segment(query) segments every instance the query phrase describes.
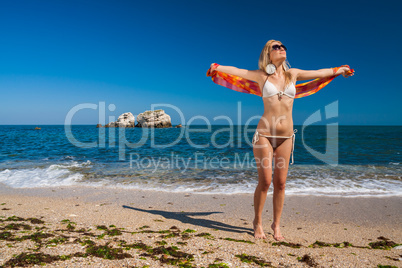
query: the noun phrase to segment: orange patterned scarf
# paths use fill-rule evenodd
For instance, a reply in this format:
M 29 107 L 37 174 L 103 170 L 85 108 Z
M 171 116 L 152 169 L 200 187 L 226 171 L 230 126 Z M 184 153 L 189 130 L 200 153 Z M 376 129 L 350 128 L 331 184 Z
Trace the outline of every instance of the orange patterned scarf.
M 217 84 L 239 92 L 257 95 L 258 96 L 262 96 L 262 92 L 257 82 L 249 80 L 233 75 L 214 70 L 212 72 L 211 67 L 207 72 L 207 76 L 211 76 L 212 80 Z M 333 80 L 333 79 L 339 75 L 334 75 L 334 76 L 323 78 L 318 78 L 314 80 L 299 84 L 296 85 L 296 94 L 295 98 L 299 98 L 308 96 L 313 94 L 319 91 Z M 334 67 L 334 73 L 340 68 L 341 67 Z M 350 71 L 352 73 L 355 71 L 351 68 Z M 342 65 L 344 66 L 349 67 L 348 65 Z

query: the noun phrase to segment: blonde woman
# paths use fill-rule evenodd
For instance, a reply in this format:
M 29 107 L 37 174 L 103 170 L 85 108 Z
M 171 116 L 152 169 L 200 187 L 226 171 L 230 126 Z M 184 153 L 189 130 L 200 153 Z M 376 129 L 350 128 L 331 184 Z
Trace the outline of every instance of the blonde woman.
M 271 226 L 274 239 L 279 241 L 284 239 L 280 230 L 280 221 L 284 203 L 286 181 L 291 153 L 293 162 L 294 135 L 292 115 L 292 109 L 296 90 L 295 85 L 297 81 L 328 77 L 341 74 L 345 77 L 351 76 L 349 67 L 340 67 L 335 74 L 333 68 L 307 71 L 293 68 L 289 69 L 289 65 L 287 61 L 287 49 L 280 41 L 269 40 L 264 47 L 259 58 L 259 70 L 251 70 L 239 69 L 235 67 L 212 64 L 211 69 L 241 77 L 258 83 L 262 92 L 262 97 L 264 105 L 264 112 L 258 124 L 253 139 L 253 151 L 258 171 L 258 183 L 254 195 L 254 203 L 255 217 L 253 223 L 254 234 L 255 238 L 266 238 L 263 228 L 262 219 L 262 213 L 269 188 L 273 180 L 273 222 Z

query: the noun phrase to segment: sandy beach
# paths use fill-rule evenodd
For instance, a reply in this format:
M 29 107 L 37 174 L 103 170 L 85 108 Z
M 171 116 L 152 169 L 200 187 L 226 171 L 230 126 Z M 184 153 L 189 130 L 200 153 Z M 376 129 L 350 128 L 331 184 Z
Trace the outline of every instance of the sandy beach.
M 264 229 L 268 238 L 264 240 L 255 240 L 252 234 L 253 200 L 252 194 L 207 194 L 171 193 L 108 188 L 68 187 L 25 189 L 14 189 L 1 185 L 0 193 L 0 267 L 41 265 L 45 263 L 49 267 L 255 267 L 380 267 L 401 267 L 402 249 L 397 244 L 402 244 L 401 212 L 402 198 L 397 197 L 367 198 L 354 198 L 303 196 L 287 196 L 281 221 L 282 233 L 286 239 L 281 243 L 276 243 L 269 227 L 272 222 L 272 196 L 268 196 L 264 216 Z

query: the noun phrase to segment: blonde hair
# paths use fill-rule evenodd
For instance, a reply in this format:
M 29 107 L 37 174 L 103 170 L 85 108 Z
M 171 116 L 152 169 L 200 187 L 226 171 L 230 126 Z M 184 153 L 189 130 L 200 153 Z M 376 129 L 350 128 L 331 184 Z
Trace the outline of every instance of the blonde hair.
M 261 70 L 269 76 L 265 69 L 268 64 L 271 63 L 269 55 L 270 55 L 271 49 L 271 45 L 273 42 L 277 42 L 281 44 L 283 44 L 279 41 L 275 40 L 269 40 L 265 45 L 261 53 L 259 58 L 258 65 L 259 69 Z M 285 87 L 289 84 L 292 79 L 290 72 L 286 72 L 290 69 L 290 65 L 286 58 L 282 65 L 285 75 Z

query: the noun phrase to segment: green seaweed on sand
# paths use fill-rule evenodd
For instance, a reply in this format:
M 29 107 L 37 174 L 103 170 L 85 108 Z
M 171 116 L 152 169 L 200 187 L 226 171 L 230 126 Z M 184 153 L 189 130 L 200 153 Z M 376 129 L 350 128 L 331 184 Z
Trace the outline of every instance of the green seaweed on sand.
M 117 228 L 111 229 L 110 229 L 104 225 L 99 225 L 101 226 L 97 226 L 98 231 L 99 230 L 101 230 L 106 231 L 101 235 L 100 235 L 102 239 L 105 235 L 112 236 L 118 236 L 122 235 L 122 234 L 121 230 Z
M 107 231 L 107 235 L 110 236 L 117 236 L 122 235 L 122 233 L 119 229 L 115 228 L 114 229 L 110 229 Z
M 20 229 L 27 230 L 32 230 L 32 227 L 30 225 L 17 223 L 13 223 L 9 224 L 2 228 L 0 229 L 7 230 L 22 230 Z
M 228 264 L 224 263 L 215 263 L 213 264 L 209 264 L 208 268 L 230 268 L 230 266 Z
M 201 233 L 194 236 L 200 237 L 203 237 L 207 239 L 214 239 L 214 238 L 210 233 L 206 233 L 205 232 Z
M 295 243 L 280 241 L 282 242 L 273 242 L 272 245 L 275 246 L 280 246 L 282 245 L 288 247 L 295 248 L 299 248 L 303 246 L 300 244 L 295 244 Z
M 68 225 L 68 223 L 76 225 L 76 223 L 75 222 L 71 222 L 69 219 L 65 219 L 60 222 L 62 223 L 67 223 Z
M 192 229 L 191 229 L 187 229 L 183 231 L 182 234 L 189 233 L 194 233 L 197 231 Z
M 61 237 L 57 237 L 46 242 L 46 247 L 54 247 L 60 244 L 62 244 L 66 242 L 67 241 L 67 237 L 63 236 L 59 236 Z
M 309 256 L 311 255 L 306 254 L 302 257 L 298 257 L 299 262 L 304 262 L 308 265 L 313 267 L 317 266 L 317 264 L 313 257 Z
M 98 234 L 97 239 L 103 239 L 104 238 L 106 234 L 104 233 L 103 233 L 99 235 Z
M 13 238 L 13 234 L 11 232 L 7 231 L 3 232 L 0 232 L 0 240 L 2 240 L 13 241 L 12 236 Z
M 54 235 L 49 233 L 45 233 L 41 231 L 40 232 L 36 232 L 30 235 L 26 235 L 19 238 L 16 238 L 17 241 L 30 240 L 31 240 L 37 243 L 41 244 L 43 239 L 49 238 L 50 237 L 54 237 Z
M 238 255 L 234 255 L 239 258 L 240 258 L 241 261 L 247 263 L 254 263 L 263 267 L 264 266 L 274 267 L 271 264 L 271 262 L 266 261 L 255 256 L 248 255 L 243 253 L 244 254 Z
M 385 256 L 385 258 L 395 261 L 400 261 L 399 258 L 393 258 L 389 256 Z
M 159 245 L 167 245 L 168 243 L 164 240 L 160 240 L 162 241 L 156 241 L 155 243 Z
M 14 216 L 10 216 L 12 217 L 9 217 L 5 220 L 3 221 L 25 221 L 25 219 L 20 217 Z
M 187 233 L 185 233 L 181 235 L 181 239 L 183 240 L 187 240 L 190 239 L 190 235 Z
M 377 268 L 399 268 L 397 266 L 385 265 L 379 265 L 381 264 L 377 265 Z
M 23 267 L 35 265 L 45 265 L 46 263 L 50 263 L 55 261 L 62 260 L 61 256 L 52 255 L 41 253 L 28 253 L 24 252 L 7 261 L 4 265 L 4 267 L 14 267 L 16 266 Z
M 144 229 L 150 228 L 150 226 L 146 225 L 144 225 L 144 226 L 137 228 L 141 230 Z
M 66 219 L 64 220 L 63 220 L 60 222 L 68 225 L 66 227 L 68 231 L 73 231 L 75 228 L 76 223 L 74 222 L 69 221 L 71 220 Z
M 373 249 L 389 250 L 395 247 L 401 245 L 389 240 L 382 240 L 378 241 L 369 243 L 369 246 Z
M 234 242 L 239 242 L 251 244 L 255 244 L 254 242 L 247 240 L 241 240 L 230 238 L 221 238 L 221 239 Z
M 159 262 L 173 265 L 177 265 L 181 267 L 192 267 L 190 262 L 194 260 L 194 256 L 191 254 L 186 253 L 181 251 L 179 251 L 177 247 L 167 247 L 162 246 L 150 249 L 149 249 L 144 253 L 139 256 L 147 256 L 152 257 L 155 259 L 159 259 Z M 162 256 L 158 258 L 158 255 Z
M 87 239 L 83 241 L 82 242 L 79 238 L 77 241 L 78 242 L 83 246 L 88 246 L 86 245 L 90 246 L 94 246 L 95 244 L 96 243 L 91 240 Z
M 168 238 L 179 237 L 180 235 L 180 233 L 178 232 L 171 232 L 168 234 L 160 236 L 163 238 Z
M 349 247 L 357 247 L 359 246 L 354 246 L 350 243 L 345 241 L 341 243 L 326 243 L 321 241 L 317 241 L 307 247 L 312 248 L 330 247 L 342 248 Z
M 117 259 L 131 258 L 133 256 L 127 253 L 123 253 L 123 249 L 121 248 L 117 248 L 109 247 L 109 243 L 104 244 L 106 245 L 88 245 L 86 250 L 86 254 L 91 256 L 100 257 L 100 258 L 112 260 Z
M 152 249 L 153 248 L 147 245 L 142 242 L 139 242 L 131 244 L 126 244 L 125 242 L 121 242 L 121 246 L 128 250 L 129 249 L 139 249 L 145 251 Z
M 101 225 L 96 227 L 98 230 L 102 230 L 107 231 L 108 229 L 109 228 L 104 225 Z
M 132 234 L 145 233 L 157 233 L 155 231 L 151 230 L 141 230 L 143 231 L 135 232 L 131 232 Z
M 28 218 L 27 221 L 29 221 L 33 224 L 44 224 L 44 221 L 41 220 L 36 218 Z

